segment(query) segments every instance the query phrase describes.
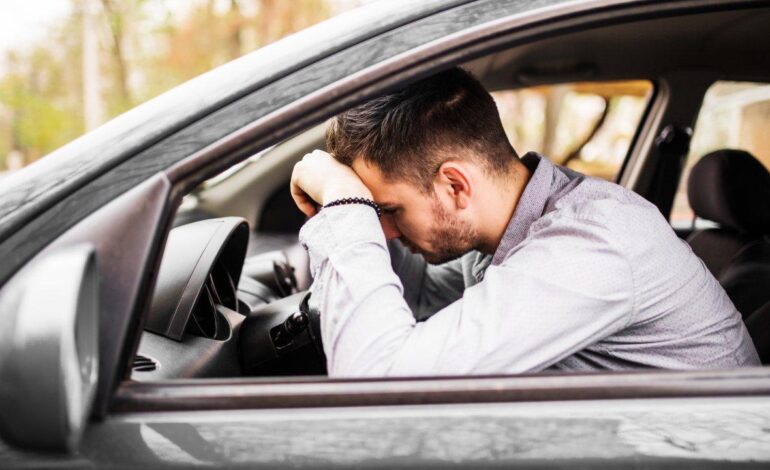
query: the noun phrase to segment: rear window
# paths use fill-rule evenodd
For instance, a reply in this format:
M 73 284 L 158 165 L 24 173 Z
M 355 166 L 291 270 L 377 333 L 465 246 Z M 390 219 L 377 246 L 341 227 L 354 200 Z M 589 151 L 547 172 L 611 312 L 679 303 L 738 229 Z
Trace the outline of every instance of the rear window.
M 703 228 L 714 226 L 712 222 L 696 218 L 687 198 L 687 184 L 690 171 L 700 158 L 712 151 L 727 148 L 744 150 L 750 153 L 766 167 L 770 169 L 770 83 L 718 81 L 710 87 L 705 95 L 696 123 L 690 149 L 675 197 L 670 218 L 671 225 L 676 229 Z
M 519 155 L 532 151 L 540 152 L 557 164 L 566 166 L 582 173 L 610 180 L 615 179 L 624 160 L 640 122 L 652 90 L 652 82 L 640 80 L 628 81 L 569 83 L 493 92 L 506 134 Z

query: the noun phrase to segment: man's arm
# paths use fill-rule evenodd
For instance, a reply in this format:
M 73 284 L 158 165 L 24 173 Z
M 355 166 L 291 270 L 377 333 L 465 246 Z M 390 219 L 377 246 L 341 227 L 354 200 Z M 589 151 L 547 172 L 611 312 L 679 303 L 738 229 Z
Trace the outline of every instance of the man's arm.
M 421 256 L 411 255 L 399 241 L 393 240 L 390 248 L 393 269 L 401 278 L 405 290 L 404 295 L 418 320 L 423 320 L 461 296 L 465 286 L 463 278 L 460 260 L 439 266 L 429 266 Z M 309 217 L 316 215 L 320 206 L 335 199 L 350 197 L 372 198 L 372 194 L 349 167 L 341 164 L 326 152 L 316 150 L 304 156 L 302 160 L 295 165 L 290 185 L 291 194 L 298 208 Z
M 385 240 L 374 211 L 364 205 L 326 208 L 303 227 L 299 237 L 309 250 L 315 282 L 311 301 L 322 313 L 322 334 L 330 376 L 393 376 L 517 372 L 541 370 L 623 328 L 632 320 L 635 307 L 631 267 L 606 228 L 593 223 L 574 219 L 546 224 L 517 248 L 517 252 L 498 266 L 489 267 L 482 282 L 466 290 L 464 296 L 424 322 L 416 323 L 404 298 L 401 282 L 392 270 Z

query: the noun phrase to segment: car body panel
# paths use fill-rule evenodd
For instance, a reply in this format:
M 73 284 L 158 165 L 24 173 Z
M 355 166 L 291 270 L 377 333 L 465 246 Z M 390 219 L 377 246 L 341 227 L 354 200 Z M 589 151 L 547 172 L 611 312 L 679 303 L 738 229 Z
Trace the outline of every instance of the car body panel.
M 770 416 L 770 400 L 753 398 L 687 400 L 675 399 L 456 405 L 436 405 L 237 411 L 152 413 L 118 415 L 89 427 L 79 455 L 55 459 L 0 447 L 0 458 L 10 469 L 17 466 L 84 468 L 198 466 L 333 467 L 431 467 L 495 465 L 558 468 L 639 468 L 660 467 L 725 468 L 734 465 L 764 467 L 770 459 L 770 433 L 766 432 Z
M 122 362 L 132 355 L 134 345 L 129 339 L 133 338 L 133 332 L 141 327 L 140 319 L 131 313 L 145 306 L 135 303 L 140 299 L 149 299 L 152 285 L 142 284 L 136 273 L 147 272 L 149 260 L 157 257 L 160 244 L 156 234 L 167 206 L 170 184 L 161 172 L 149 178 L 93 213 L 80 223 L 71 228 L 35 256 L 33 260 L 43 258 L 49 253 L 59 249 L 84 243 L 92 243 L 95 249 L 96 267 L 99 278 L 99 374 L 93 414 L 99 416 L 105 413 L 113 391 L 123 377 L 122 372 L 127 365 Z

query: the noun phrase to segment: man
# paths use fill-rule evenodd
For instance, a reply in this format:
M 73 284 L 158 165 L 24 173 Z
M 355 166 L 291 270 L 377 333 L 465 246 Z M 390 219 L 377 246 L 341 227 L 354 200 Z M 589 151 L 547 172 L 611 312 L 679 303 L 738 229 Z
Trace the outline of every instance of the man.
M 466 72 L 455 67 L 341 114 L 333 121 L 326 136 L 329 153 L 314 151 L 295 166 L 290 189 L 299 208 L 310 218 L 299 234 L 309 253 L 314 281 L 311 300 L 321 311 L 321 328 L 330 376 L 386 376 L 512 373 L 546 370 L 585 370 L 651 368 L 729 368 L 759 364 L 757 353 L 737 311 L 717 281 L 683 241 L 679 240 L 655 207 L 631 191 L 551 164 L 546 158 L 530 153 L 520 159 L 507 141 L 492 97 Z

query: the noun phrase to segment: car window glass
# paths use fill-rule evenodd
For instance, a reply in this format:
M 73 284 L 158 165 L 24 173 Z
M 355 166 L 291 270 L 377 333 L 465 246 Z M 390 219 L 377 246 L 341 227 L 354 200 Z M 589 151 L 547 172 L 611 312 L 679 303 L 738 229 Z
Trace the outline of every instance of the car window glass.
M 744 150 L 750 153 L 768 168 L 770 168 L 770 137 L 767 131 L 770 127 L 770 84 L 762 83 L 720 81 L 713 84 L 706 93 L 695 126 L 689 152 L 673 204 L 670 221 L 675 229 L 702 228 L 714 226 L 713 222 L 696 218 L 687 198 L 687 182 L 690 171 L 700 158 L 712 151 L 727 148 Z
M 589 175 L 611 180 L 615 179 L 639 124 L 653 86 L 649 81 L 635 80 L 634 81 L 588 82 L 540 86 L 514 90 L 504 90 L 493 92 L 505 130 L 513 146 L 520 155 L 530 151 L 542 153 L 554 162 Z

